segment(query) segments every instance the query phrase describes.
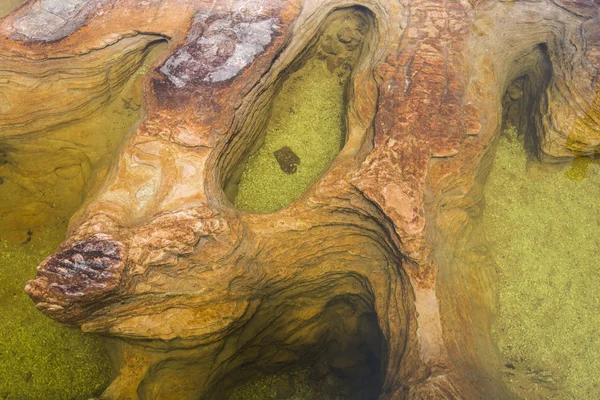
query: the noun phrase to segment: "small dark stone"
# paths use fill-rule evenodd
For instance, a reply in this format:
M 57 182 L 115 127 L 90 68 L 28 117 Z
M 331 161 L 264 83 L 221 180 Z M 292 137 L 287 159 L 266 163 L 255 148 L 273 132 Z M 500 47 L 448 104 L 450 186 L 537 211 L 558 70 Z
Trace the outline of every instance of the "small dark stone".
M 300 159 L 288 146 L 284 146 L 278 150 L 273 153 L 280 166 L 281 170 L 288 174 L 293 174 L 297 172 L 297 167 L 300 163 Z
M 511 363 L 507 363 L 506 365 L 505 363 L 505 367 L 510 368 L 508 369 L 513 369 L 513 370 L 517 368 Z

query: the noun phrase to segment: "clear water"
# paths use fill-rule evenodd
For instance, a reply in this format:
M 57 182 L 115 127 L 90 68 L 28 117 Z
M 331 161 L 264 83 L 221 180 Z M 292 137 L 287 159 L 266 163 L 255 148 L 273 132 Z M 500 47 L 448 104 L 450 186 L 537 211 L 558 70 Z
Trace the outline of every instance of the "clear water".
M 263 144 L 259 150 L 250 157 L 246 164 L 240 181 L 235 204 L 240 209 L 256 212 L 272 212 L 292 203 L 309 187 L 332 162 L 341 149 L 345 140 L 345 94 L 351 71 L 360 53 L 362 41 L 366 32 L 366 19 L 356 12 L 350 10 L 337 12 L 337 19 L 327 25 L 321 35 L 313 56 L 287 78 L 273 101 Z M 300 158 L 295 173 L 286 173 L 275 157 L 276 151 L 287 147 Z M 338 32 L 354 31 L 355 42 L 348 46 L 338 40 Z
M 164 50 L 164 46 L 156 46 L 147 58 L 143 66 L 135 73 L 111 102 L 99 112 L 89 117 L 28 138 L 0 141 L 0 173 L 0 399 L 20 400 L 29 399 L 87 399 L 101 393 L 110 382 L 113 372 L 101 339 L 55 322 L 38 311 L 23 289 L 26 281 L 35 277 L 37 264 L 52 252 L 65 237 L 68 220 L 82 203 L 84 191 L 89 191 L 95 182 L 100 180 L 118 146 L 140 117 L 142 92 L 141 87 L 145 73 L 153 61 Z
M 112 372 L 110 364 L 102 343 L 97 337 L 83 334 L 78 328 L 70 328 L 55 322 L 38 311 L 23 290 L 26 281 L 34 277 L 36 264 L 53 252 L 64 236 L 65 230 L 57 227 L 36 235 L 36 238 L 25 244 L 12 244 L 5 241 L 0 241 L 0 399 L 20 400 L 27 399 L 86 399 L 101 392 L 109 384 Z
M 2 18 L 9 14 L 18 7 L 26 2 L 26 0 L 2 0 L 2 2 L 0 2 L 0 18 Z
M 483 216 L 488 238 L 499 271 L 499 315 L 494 327 L 493 335 L 505 359 L 504 377 L 507 384 L 516 394 L 528 399 L 585 399 L 600 398 L 600 282 L 600 167 L 599 163 L 583 158 L 561 168 L 550 169 L 527 161 L 527 155 L 514 130 L 501 137 L 494 165 L 485 189 L 487 207 Z
M 504 380 L 518 396 L 529 399 L 600 399 L 600 269 L 600 164 L 583 158 L 560 170 L 547 171 L 527 161 L 527 154 L 513 131 L 500 138 L 493 169 L 485 188 L 487 206 L 483 216 L 486 232 L 499 273 L 499 314 L 494 326 L 493 336 L 505 359 Z M 100 340 L 54 322 L 37 311 L 22 289 L 26 281 L 34 277 L 36 264 L 55 249 L 64 237 L 68 219 L 79 206 L 88 181 L 82 169 L 68 168 L 55 173 L 56 163 L 69 155 L 38 150 L 57 139 L 75 141 L 84 147 L 90 158 L 90 172 L 101 174 L 119 142 L 139 117 L 142 69 L 121 94 L 99 114 L 49 133 L 39 139 L 36 155 L 29 157 L 25 146 L 17 152 L 21 171 L 50 171 L 37 177 L 21 175 L 8 164 L 0 165 L 0 384 L 0 399 L 86 399 L 100 393 L 110 381 L 112 371 Z M 308 61 L 285 82 L 274 104 L 263 147 L 249 159 L 241 180 L 236 205 L 245 210 L 267 212 L 281 208 L 298 198 L 335 158 L 344 140 L 344 92 L 349 73 L 331 65 L 326 58 L 315 58 Z M 246 384 L 233 393 L 232 400 L 275 399 L 281 390 L 295 390 L 291 399 L 330 398 L 314 390 L 302 372 L 271 376 Z M 284 146 L 291 147 L 301 160 L 296 174 L 284 174 L 272 153 Z M 7 0 L 0 3 L 0 17 L 17 7 L 21 0 Z M 19 150 L 19 142 L 10 146 Z
M 255 380 L 247 383 L 235 389 L 228 400 L 276 400 L 284 398 L 287 400 L 342 400 L 343 397 L 334 396 L 323 392 L 315 385 L 315 381 L 310 378 L 311 373 L 310 370 L 299 370 L 284 374 L 278 374 L 265 376 L 264 378 Z

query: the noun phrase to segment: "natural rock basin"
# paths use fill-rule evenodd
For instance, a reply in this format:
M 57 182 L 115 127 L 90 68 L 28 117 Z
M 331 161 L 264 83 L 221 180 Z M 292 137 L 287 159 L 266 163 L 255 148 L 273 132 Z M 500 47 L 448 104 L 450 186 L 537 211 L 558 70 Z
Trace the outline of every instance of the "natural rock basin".
M 346 138 L 345 126 L 347 95 L 350 75 L 362 49 L 365 35 L 369 32 L 369 14 L 365 11 L 347 10 L 335 13 L 325 23 L 314 46 L 309 52 L 309 58 L 301 61 L 301 65 L 286 78 L 273 101 L 263 143 L 259 150 L 250 156 L 244 168 L 234 200 L 237 207 L 249 211 L 273 212 L 297 199 L 331 163 L 342 147 Z M 285 168 L 285 159 L 299 160 Z M 236 190 L 225 188 L 226 193 Z
M 5 162 L 0 165 L 0 344 L 2 355 L 0 362 L 0 399 L 87 399 L 101 393 L 110 382 L 113 372 L 103 342 L 96 336 L 86 335 L 74 328 L 63 326 L 40 316 L 39 312 L 31 307 L 30 300 L 22 290 L 23 283 L 35 276 L 35 266 L 59 245 L 65 236 L 68 220 L 104 174 L 118 146 L 140 118 L 142 99 L 142 81 L 149 67 L 164 50 L 165 45 L 156 45 L 147 52 L 142 49 L 121 89 L 113 94 L 108 103 L 92 114 L 81 119 L 49 130 L 33 133 L 27 140 L 20 137 L 0 140 L 0 147 L 6 149 Z
M 499 316 L 494 326 L 494 336 L 505 359 L 505 381 L 519 395 L 529 399 L 580 399 L 597 397 L 600 383 L 600 359 L 598 337 L 600 297 L 597 289 L 600 285 L 600 273 L 597 268 L 600 263 L 600 202 L 600 163 L 582 160 L 564 165 L 555 170 L 541 174 L 535 171 L 533 166 L 527 167 L 527 153 L 513 130 L 500 139 L 499 147 L 485 192 L 487 205 L 483 217 L 487 235 L 499 273 Z
M 564 309 L 554 328 L 568 336 L 576 315 L 594 317 L 576 307 L 597 304 L 579 279 L 564 279 L 564 271 L 594 275 L 572 256 L 559 269 L 559 250 L 573 247 L 548 244 L 537 222 L 585 232 L 594 231 L 594 217 L 570 214 L 574 207 L 549 221 L 542 211 L 562 212 L 541 193 L 577 193 L 576 188 L 547 178 L 563 167 L 569 184 L 595 182 L 595 161 L 600 149 L 600 10 L 594 1 L 531 1 L 337 0 L 229 0 L 213 3 L 197 0 L 33 0 L 0 21 L 0 164 L 6 207 L 0 215 L 4 237 L 33 252 L 39 232 L 70 217 L 66 239 L 40 263 L 24 289 L 39 310 L 54 320 L 103 337 L 115 371 L 101 399 L 210 399 L 307 396 L 358 399 L 505 399 L 515 396 L 595 396 L 593 372 L 581 360 L 595 328 L 580 322 L 572 346 L 558 346 L 539 322 Z M 138 120 L 122 141 L 106 139 L 107 125 L 52 134 L 106 111 L 132 79 L 144 84 L 135 97 L 112 109 Z M 534 211 L 508 208 L 511 198 L 494 196 L 510 183 L 512 196 L 536 205 Z M 153 47 L 166 41 L 165 52 L 134 78 Z M 583 385 L 555 364 L 565 356 L 586 381 Z M 509 246 L 522 233 L 521 246 L 533 235 L 536 253 Z M 531 264 L 539 252 L 552 254 L 557 264 Z M 522 214 L 533 214 L 539 219 L 512 233 Z M 510 123 L 522 135 L 507 146 L 504 132 Z M 527 177 L 540 180 L 539 188 L 520 179 L 525 158 Z M 31 370 L 15 374 L 27 384 L 38 379 Z M 64 395 L 95 394 L 101 378 L 91 388 Z M 530 186 L 540 204 L 517 191 Z M 512 301 L 526 295 L 534 305 Z M 508 181 L 492 167 L 508 170 Z M 596 256 L 581 246 L 579 256 Z

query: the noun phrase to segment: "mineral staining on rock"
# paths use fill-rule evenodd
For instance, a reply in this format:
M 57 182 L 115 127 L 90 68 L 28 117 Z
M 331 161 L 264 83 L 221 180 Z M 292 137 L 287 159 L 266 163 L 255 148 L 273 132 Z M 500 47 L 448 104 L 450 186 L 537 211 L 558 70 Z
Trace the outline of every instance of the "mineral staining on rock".
M 494 336 L 508 364 L 505 374 L 507 385 L 518 394 L 526 398 L 584 399 L 600 397 L 600 342 L 598 334 L 600 301 L 600 273 L 598 269 L 600 262 L 600 164 L 584 162 L 585 168 L 573 177 L 573 169 L 579 170 L 579 160 L 571 167 L 532 179 L 527 175 L 527 155 L 517 138 L 502 136 L 492 171 L 485 189 L 487 206 L 484 215 L 484 222 L 500 276 L 499 315 L 495 325 Z
M 360 13 L 355 11 L 344 11 L 344 16 L 333 21 L 325 27 L 314 55 L 287 78 L 272 104 L 271 117 L 267 124 L 264 143 L 258 151 L 249 157 L 240 181 L 238 194 L 234 202 L 239 209 L 256 212 L 270 212 L 281 208 L 297 199 L 319 176 L 332 162 L 342 147 L 345 137 L 344 119 L 345 115 L 345 92 L 352 68 L 360 53 L 360 46 L 366 33 L 366 21 Z M 299 160 L 295 173 L 289 173 L 281 166 L 275 153 L 287 147 L 292 150 Z
M 47 309 L 47 312 L 52 314 L 56 310 L 60 310 L 60 316 L 64 315 L 63 306 L 73 303 L 75 305 L 69 313 L 69 320 L 56 316 L 55 319 L 67 322 L 77 316 L 79 307 L 93 307 L 102 296 L 116 287 L 124 265 L 123 247 L 121 243 L 113 240 L 108 234 L 96 234 L 82 241 L 75 242 L 72 246 L 49 257 L 39 265 L 37 278 L 28 282 L 25 290 L 38 305 L 39 309 Z
M 180 91 L 169 78 L 155 73 L 147 88 L 147 118 L 121 150 L 106 186 L 79 212 L 64 247 L 100 232 L 118 238 L 130 252 L 152 242 L 158 254 L 150 257 L 140 252 L 130 258 L 113 305 L 86 317 L 84 328 L 116 335 L 115 342 L 132 347 L 132 353 L 114 356 L 122 371 L 104 397 L 211 398 L 236 373 L 235 381 L 265 368 L 281 368 L 282 364 L 314 360 L 309 351 L 321 343 L 334 343 L 345 328 L 336 329 L 326 308 L 339 300 L 349 301 L 346 308 L 375 314 L 385 340 L 374 347 L 381 366 L 386 366 L 381 398 L 507 398 L 496 374 L 497 357 L 488 342 L 494 299 L 485 289 L 496 277 L 479 267 L 488 260 L 487 254 L 469 254 L 455 263 L 449 258 L 461 251 L 454 243 L 486 248 L 471 220 L 480 212 L 479 161 L 488 156 L 498 121 L 499 90 L 519 60 L 515 54 L 540 42 L 536 32 L 543 32 L 557 72 L 564 59 L 584 60 L 586 54 L 560 51 L 585 49 L 597 41 L 595 35 L 580 38 L 582 30 L 557 12 L 545 14 L 552 2 L 511 2 L 508 25 L 499 24 L 506 7 L 499 1 L 490 13 L 473 2 L 449 1 L 367 2 L 377 22 L 368 51 L 352 82 L 353 109 L 348 114 L 348 146 L 336 161 L 348 168 L 330 168 L 319 187 L 275 216 L 233 212 L 219 191 L 222 166 L 239 161 L 235 179 L 241 175 L 246 156 L 263 144 L 238 141 L 238 148 L 232 150 L 242 118 L 252 122 L 253 141 L 267 114 L 252 119 L 252 110 L 264 111 L 293 68 L 284 68 L 297 56 L 325 77 L 344 77 L 344 58 L 334 53 L 340 48 L 352 51 L 354 32 L 338 31 L 319 46 L 321 60 L 307 61 L 306 34 L 320 28 L 329 11 L 344 5 L 338 1 L 250 1 L 256 5 L 287 5 L 281 12 L 265 11 L 266 18 L 276 15 L 286 29 L 242 73 L 243 78 L 211 83 L 207 75 Z M 195 1 L 181 8 L 182 1 L 156 2 L 168 17 L 149 27 L 147 15 L 135 1 L 111 3 L 112 11 L 100 20 L 132 32 L 154 32 L 183 40 L 197 11 L 243 3 Z M 78 45 L 76 37 L 47 46 L 16 44 L 42 58 L 61 53 L 68 44 Z M 556 74 L 556 82 L 578 93 L 593 77 L 569 83 L 571 77 L 581 75 L 578 61 L 567 77 Z M 273 163 L 275 151 L 287 145 L 302 161 L 292 179 L 301 175 L 309 160 L 294 143 L 282 143 L 264 152 Z M 196 233 L 211 222 L 214 210 L 216 222 L 231 227 L 231 233 L 221 235 L 211 228 L 199 238 Z M 298 114 L 299 108 L 287 106 L 271 113 L 274 117 Z M 72 177 L 77 169 L 70 165 L 59 168 L 55 176 Z M 180 217 L 193 207 L 207 210 L 191 215 L 183 230 Z M 322 340 L 305 322 L 313 322 L 333 340 Z M 190 113 L 182 136 L 169 135 L 181 127 L 182 111 Z M 235 51 L 225 40 L 221 63 Z M 577 102 L 554 102 L 565 109 L 588 100 L 582 96 Z M 119 10 L 140 10 L 138 22 Z M 335 125 L 343 125 L 343 96 Z M 574 27 L 578 34 L 567 36 L 558 28 Z M 490 25 L 473 26 L 474 19 L 491 20 Z M 486 37 L 479 47 L 471 46 L 475 36 Z M 338 320 L 348 321 L 348 313 L 341 308 Z M 165 262 L 166 247 L 175 249 Z M 147 182 L 160 182 L 150 192 Z M 199 132 L 203 140 L 187 140 Z M 85 29 L 94 41 L 102 38 Z M 486 53 L 489 48 L 504 50 Z
M 227 80 L 237 75 L 257 57 L 271 42 L 277 28 L 277 20 L 273 18 L 258 18 L 237 13 L 232 15 L 218 16 L 208 16 L 200 14 L 195 17 L 192 29 L 186 40 L 185 45 L 173 54 L 159 70 L 177 87 L 182 89 L 190 82 L 219 82 Z
M 24 15 L 16 19 L 14 26 L 16 33 L 14 38 L 47 42 L 59 40 L 68 36 L 83 25 L 88 17 L 95 9 L 103 4 L 107 0 L 40 0 Z

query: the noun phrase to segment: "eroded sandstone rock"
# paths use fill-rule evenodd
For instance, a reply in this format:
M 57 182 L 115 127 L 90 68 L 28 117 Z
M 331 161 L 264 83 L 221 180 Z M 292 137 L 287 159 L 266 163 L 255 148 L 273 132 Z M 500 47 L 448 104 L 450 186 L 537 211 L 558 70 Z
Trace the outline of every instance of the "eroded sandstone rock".
M 59 57 L 83 58 L 89 50 L 157 37 L 170 40 L 169 54 L 155 64 L 145 83 L 146 114 L 136 131 L 127 138 L 102 187 L 72 219 L 68 239 L 42 266 L 28 290 L 40 308 L 54 318 L 81 326 L 83 330 L 109 335 L 119 374 L 102 398 L 220 398 L 257 371 L 279 370 L 294 365 L 315 366 L 327 356 L 344 372 L 354 366 L 331 355 L 332 349 L 348 347 L 356 338 L 381 337 L 383 344 L 366 352 L 381 365 L 380 385 L 368 394 L 384 399 L 459 398 L 509 398 L 499 378 L 499 358 L 489 333 L 494 311 L 494 268 L 477 220 L 483 204 L 481 188 L 489 169 L 502 115 L 502 97 L 511 83 L 526 76 L 531 84 L 520 99 L 532 111 L 530 140 L 536 156 L 545 161 L 597 152 L 599 40 L 597 6 L 593 1 L 561 2 L 446 1 L 235 1 L 211 2 L 188 0 L 94 2 L 97 11 L 54 25 L 46 38 L 26 19 L 48 5 L 42 0 L 33 2 L 0 22 L 2 66 L 28 59 L 24 76 L 33 76 L 50 62 L 62 67 Z M 335 160 L 298 200 L 276 212 L 259 214 L 236 210 L 222 190 L 261 140 L 270 100 L 317 39 L 319 28 L 332 13 L 349 6 L 369 25 L 346 91 L 345 144 Z M 62 103 L 54 109 L 60 116 L 73 116 L 74 104 Z M 9 115 L 26 119 L 32 113 L 20 105 Z M 342 32 L 338 40 L 351 46 L 355 38 Z M 72 2 L 73 10 L 83 10 L 87 2 Z M 334 388 L 339 375 L 324 374 Z M 364 376 L 356 369 L 353 379 Z

